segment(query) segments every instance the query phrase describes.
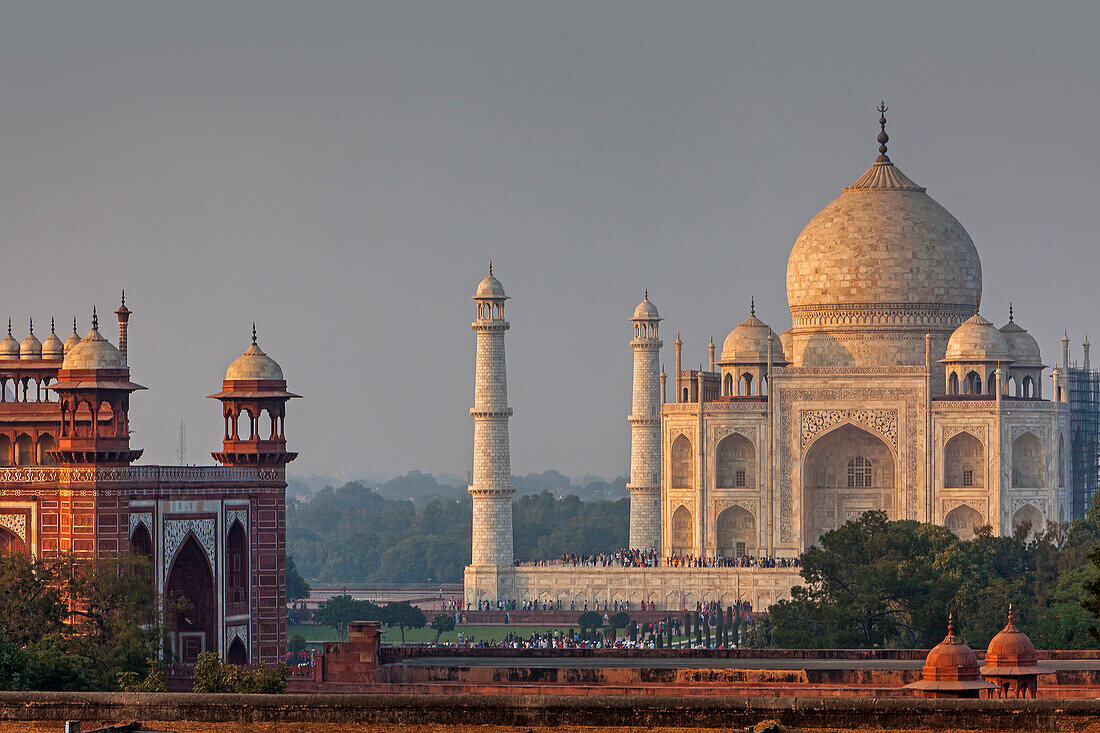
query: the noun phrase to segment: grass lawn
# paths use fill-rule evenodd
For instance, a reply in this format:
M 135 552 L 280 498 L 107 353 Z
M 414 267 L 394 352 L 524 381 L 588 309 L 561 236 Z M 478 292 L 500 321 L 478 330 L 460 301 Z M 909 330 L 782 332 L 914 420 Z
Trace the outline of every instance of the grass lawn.
M 511 625 L 492 626 L 488 625 L 457 625 L 454 631 L 444 633 L 441 637 L 441 641 L 457 641 L 459 631 L 475 641 L 501 639 L 510 633 L 514 633 L 526 636 L 534 632 L 542 633 L 558 627 Z M 309 642 L 317 642 L 316 646 L 325 641 L 333 641 L 337 639 L 335 630 L 329 626 L 309 625 L 292 625 L 287 628 L 288 639 L 295 634 L 300 634 Z M 405 629 L 405 641 L 411 643 L 429 643 L 434 640 L 436 631 L 426 627 L 422 629 Z M 383 626 L 383 643 L 401 643 L 400 628 Z M 563 627 L 562 631 L 567 632 L 569 627 Z

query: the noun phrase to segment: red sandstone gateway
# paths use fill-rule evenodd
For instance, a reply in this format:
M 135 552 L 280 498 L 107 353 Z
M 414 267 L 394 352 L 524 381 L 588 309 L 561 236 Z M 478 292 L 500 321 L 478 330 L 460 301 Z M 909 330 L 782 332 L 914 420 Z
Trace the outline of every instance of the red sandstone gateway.
M 99 334 L 97 316 L 83 340 L 75 332 L 64 345 L 53 331 L 43 344 L 31 332 L 20 346 L 10 334 L 0 342 L 0 548 L 39 557 L 71 551 L 86 558 L 127 551 L 147 554 L 152 560 L 155 586 L 168 612 L 165 621 L 181 672 L 204 651 L 216 651 L 229 661 L 242 664 L 277 663 L 284 660 L 286 643 L 285 578 L 285 465 L 297 455 L 287 451 L 284 430 L 285 402 L 298 396 L 288 392 L 280 366 L 258 348 L 254 331 L 250 348 L 229 367 L 221 392 L 211 396 L 222 402 L 225 425 L 222 450 L 214 455 L 220 466 L 133 466 L 143 451 L 130 447 L 129 396 L 144 387 L 131 381 L 127 358 L 128 309 L 124 299 L 118 311 L 119 339 L 118 348 Z

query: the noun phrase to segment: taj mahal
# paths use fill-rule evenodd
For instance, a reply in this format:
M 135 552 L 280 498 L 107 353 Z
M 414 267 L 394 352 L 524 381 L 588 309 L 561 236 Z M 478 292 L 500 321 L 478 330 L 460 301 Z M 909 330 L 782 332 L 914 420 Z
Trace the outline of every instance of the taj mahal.
M 870 510 L 945 526 L 965 539 L 986 524 L 997 534 L 1010 534 L 1024 522 L 1038 530 L 1069 517 L 1071 474 L 1067 366 L 1068 340 L 1044 390 L 1045 366 L 1037 342 L 1011 313 L 1000 328 L 981 315 L 982 267 L 974 242 L 957 219 L 895 165 L 887 154 L 886 107 L 881 105 L 878 159 L 807 224 L 791 249 L 785 278 L 792 327 L 778 335 L 751 306 L 718 348 L 711 342 L 709 369 L 682 369 L 682 342 L 675 338 L 675 369 L 670 378 L 660 367 L 662 317 L 647 295 L 632 314 L 633 386 L 630 423 L 630 546 L 655 550 L 662 561 L 655 567 L 569 567 L 513 562 L 507 390 L 504 349 L 506 293 L 491 271 L 476 290 L 476 365 L 474 419 L 472 564 L 465 569 L 466 604 L 514 600 L 624 602 L 677 610 L 705 600 L 747 600 L 759 609 L 787 596 L 799 579 L 797 569 L 783 567 L 669 566 L 675 558 L 795 558 L 825 533 Z

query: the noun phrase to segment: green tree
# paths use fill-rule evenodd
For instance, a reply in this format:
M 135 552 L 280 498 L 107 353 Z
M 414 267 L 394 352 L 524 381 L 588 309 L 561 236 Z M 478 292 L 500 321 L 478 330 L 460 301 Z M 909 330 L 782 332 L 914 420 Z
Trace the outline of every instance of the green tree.
M 382 616 L 381 610 L 374 604 L 368 601 L 355 599 L 347 594 L 341 594 L 320 602 L 315 617 L 319 623 L 332 627 L 340 640 L 346 639 L 349 622 L 360 620 L 379 620 Z
M 417 629 L 426 627 L 427 619 L 421 610 L 407 601 L 386 604 L 381 610 L 381 621 L 391 627 L 398 626 L 401 631 L 402 643 L 405 644 L 405 628 L 412 628 Z
M 431 623 L 431 628 L 437 632 L 432 644 L 438 644 L 440 638 L 443 633 L 453 631 L 455 627 L 455 623 L 454 616 L 450 614 L 437 614 L 433 619 Z
M 311 587 L 298 572 L 293 557 L 287 555 L 286 574 L 286 589 L 287 601 L 292 603 L 309 597 Z
M 587 638 L 588 629 L 594 634 L 596 629 L 602 624 L 602 617 L 598 612 L 592 611 L 586 611 L 579 614 L 577 623 L 581 628 L 581 635 Z
M 611 633 L 612 638 L 615 638 L 617 629 L 625 629 L 631 621 L 629 614 L 625 612 L 618 612 L 609 616 L 608 623 Z

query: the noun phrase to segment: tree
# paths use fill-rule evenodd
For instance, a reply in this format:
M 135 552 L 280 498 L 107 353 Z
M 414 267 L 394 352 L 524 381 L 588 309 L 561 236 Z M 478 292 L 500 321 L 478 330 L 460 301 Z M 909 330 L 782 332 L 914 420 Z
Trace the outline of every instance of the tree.
M 431 628 L 436 631 L 436 635 L 433 644 L 438 644 L 440 638 L 443 633 L 453 631 L 455 627 L 455 621 L 453 616 L 449 614 L 438 614 L 433 619 L 431 623 Z
M 427 623 L 427 619 L 421 610 L 407 601 L 386 604 L 381 609 L 381 621 L 390 627 L 397 626 L 401 631 L 402 643 L 405 644 L 405 628 L 424 628 Z
M 299 573 L 296 568 L 293 556 L 287 556 L 286 573 L 286 587 L 287 601 L 291 603 L 303 599 L 308 598 L 311 590 L 310 586 Z
M 629 614 L 625 612 L 618 612 L 609 616 L 608 623 L 611 633 L 612 638 L 614 638 L 616 634 L 616 630 L 621 628 L 625 629 L 631 621 Z
M 379 620 L 381 616 L 379 607 L 368 601 L 355 599 L 347 594 L 341 594 L 319 603 L 316 618 L 321 624 L 330 626 L 335 630 L 340 641 L 346 639 L 347 632 L 350 622 L 358 620 Z
M 602 617 L 598 612 L 592 611 L 587 611 L 580 614 L 577 622 L 581 629 L 582 636 L 587 637 L 587 630 L 591 629 L 594 635 L 596 629 L 602 624 Z

